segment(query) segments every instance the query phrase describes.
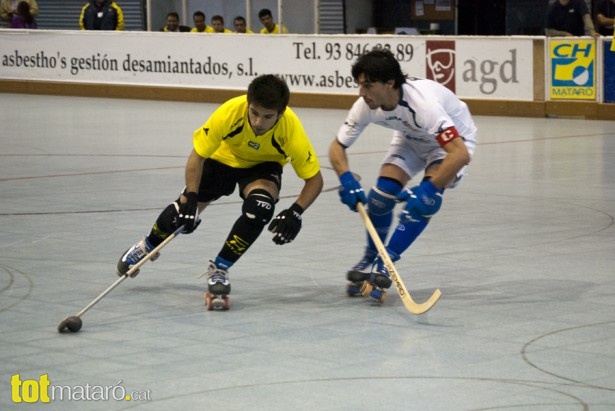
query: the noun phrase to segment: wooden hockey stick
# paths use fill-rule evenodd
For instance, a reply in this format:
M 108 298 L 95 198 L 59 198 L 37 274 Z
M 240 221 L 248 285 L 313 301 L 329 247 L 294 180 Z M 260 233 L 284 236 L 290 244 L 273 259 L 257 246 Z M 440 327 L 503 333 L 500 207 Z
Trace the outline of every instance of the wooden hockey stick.
M 417 315 L 425 313 L 435 305 L 441 295 L 441 291 L 437 288 L 429 299 L 422 303 L 416 303 L 412 298 L 401 279 L 386 249 L 368 215 L 364 205 L 359 202 L 357 208 L 363 220 L 365 226 L 376 247 L 378 252 L 391 276 L 391 279 L 397 290 L 404 305 L 409 312 Z
M 80 318 L 88 311 L 122 282 L 128 278 L 136 276 L 140 267 L 148 261 L 165 246 L 181 233 L 183 232 L 184 227 L 183 225 L 166 238 L 163 242 L 153 249 L 142 259 L 129 269 L 125 274 L 121 275 L 118 279 L 75 315 L 64 318 L 58 326 L 58 332 L 62 333 L 67 329 L 72 332 L 76 332 L 80 330 L 82 322 Z M 69 325 L 69 321 L 77 321 L 78 325 L 74 329 Z

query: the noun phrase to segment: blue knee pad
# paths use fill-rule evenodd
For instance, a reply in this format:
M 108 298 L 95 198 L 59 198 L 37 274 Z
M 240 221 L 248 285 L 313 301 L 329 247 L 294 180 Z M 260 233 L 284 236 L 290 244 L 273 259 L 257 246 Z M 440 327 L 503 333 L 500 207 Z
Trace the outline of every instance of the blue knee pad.
M 384 215 L 391 213 L 396 204 L 396 196 L 402 190 L 403 186 L 397 182 L 379 177 L 377 181 L 376 186 L 371 189 L 368 195 L 368 207 L 370 214 L 377 216 Z
M 273 218 L 275 207 L 275 202 L 272 196 L 264 189 L 256 189 L 251 191 L 249 195 L 244 200 L 242 207 L 242 213 L 247 219 L 255 224 L 264 226 Z

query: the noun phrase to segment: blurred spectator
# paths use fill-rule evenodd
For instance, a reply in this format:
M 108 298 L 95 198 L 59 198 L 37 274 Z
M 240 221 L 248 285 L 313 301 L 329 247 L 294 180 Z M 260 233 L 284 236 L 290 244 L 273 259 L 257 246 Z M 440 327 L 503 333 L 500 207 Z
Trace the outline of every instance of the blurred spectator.
M 39 13 L 39 8 L 36 0 L 1 0 L 0 5 L 0 19 L 7 22 L 9 26 L 12 19 L 12 15 L 16 13 L 17 8 L 18 4 L 22 1 L 26 1 L 29 6 L 30 13 L 33 17 L 37 17 Z
M 260 21 L 264 27 L 260 31 L 261 34 L 286 34 L 288 33 L 287 29 L 283 26 L 279 24 L 274 23 L 271 11 L 268 9 L 261 9 L 258 14 Z
M 30 4 L 26 1 L 23 0 L 18 3 L 16 11 L 12 15 L 11 23 L 10 24 L 10 28 L 25 29 L 37 29 L 37 24 L 36 20 L 30 11 Z
M 190 32 L 191 30 L 190 26 L 180 25 L 179 22 L 179 14 L 176 12 L 169 12 L 166 17 L 166 25 L 159 31 L 168 32 Z
M 233 22 L 235 33 L 253 34 L 253 31 L 247 28 L 247 24 L 245 18 L 242 16 L 236 16 Z
M 79 26 L 81 30 L 124 30 L 124 22 L 123 13 L 120 7 L 112 0 L 91 0 L 83 6 L 79 20 Z
M 190 30 L 191 32 L 208 33 L 213 33 L 214 31 L 213 27 L 206 25 L 206 15 L 201 11 L 196 11 L 193 15 L 193 19 L 194 27 Z
M 222 16 L 220 15 L 216 15 L 212 17 L 211 22 L 213 29 L 215 33 L 232 33 L 232 31 L 231 30 L 224 27 L 224 20 Z
M 548 11 L 546 28 L 545 32 L 547 36 L 586 36 L 586 30 L 590 36 L 597 36 L 590 13 L 584 0 L 555 0 L 549 7 Z
M 614 34 L 615 14 L 615 0 L 599 0 L 595 6 L 595 11 L 597 26 L 597 30 L 600 35 L 605 36 L 610 36 Z

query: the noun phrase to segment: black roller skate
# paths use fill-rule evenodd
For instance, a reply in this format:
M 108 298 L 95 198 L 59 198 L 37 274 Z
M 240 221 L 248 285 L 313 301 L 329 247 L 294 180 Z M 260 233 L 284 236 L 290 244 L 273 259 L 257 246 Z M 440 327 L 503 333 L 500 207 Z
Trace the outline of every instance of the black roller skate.
M 231 288 L 228 273 L 225 269 L 217 267 L 214 262 L 210 261 L 207 270 L 203 275 L 207 275 L 208 290 L 204 295 L 206 307 L 210 311 L 215 309 L 220 310 L 228 310 L 230 307 L 230 299 L 227 294 L 230 294 Z
M 380 303 L 384 303 L 387 295 L 387 290 L 391 287 L 392 283 L 389 272 L 384 263 L 382 258 L 378 257 L 375 262 L 371 273 L 362 290 L 363 294 L 365 295 L 369 294 L 373 299 Z
M 364 282 L 368 280 L 375 260 L 378 255 L 376 251 L 366 248 L 363 256 L 360 261 L 347 272 L 347 278 L 349 282 L 347 289 L 347 294 L 350 296 L 361 296 L 362 294 L 361 290 L 364 285 Z

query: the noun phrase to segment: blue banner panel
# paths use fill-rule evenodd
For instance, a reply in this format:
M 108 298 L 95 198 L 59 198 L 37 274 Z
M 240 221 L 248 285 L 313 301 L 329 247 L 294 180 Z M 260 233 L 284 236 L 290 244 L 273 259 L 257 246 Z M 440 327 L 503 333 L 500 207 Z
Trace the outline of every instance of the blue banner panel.
M 615 51 L 611 51 L 612 40 L 604 42 L 604 65 L 603 63 L 604 71 L 603 69 L 604 77 L 603 85 L 604 95 L 604 102 L 609 103 L 615 103 Z

